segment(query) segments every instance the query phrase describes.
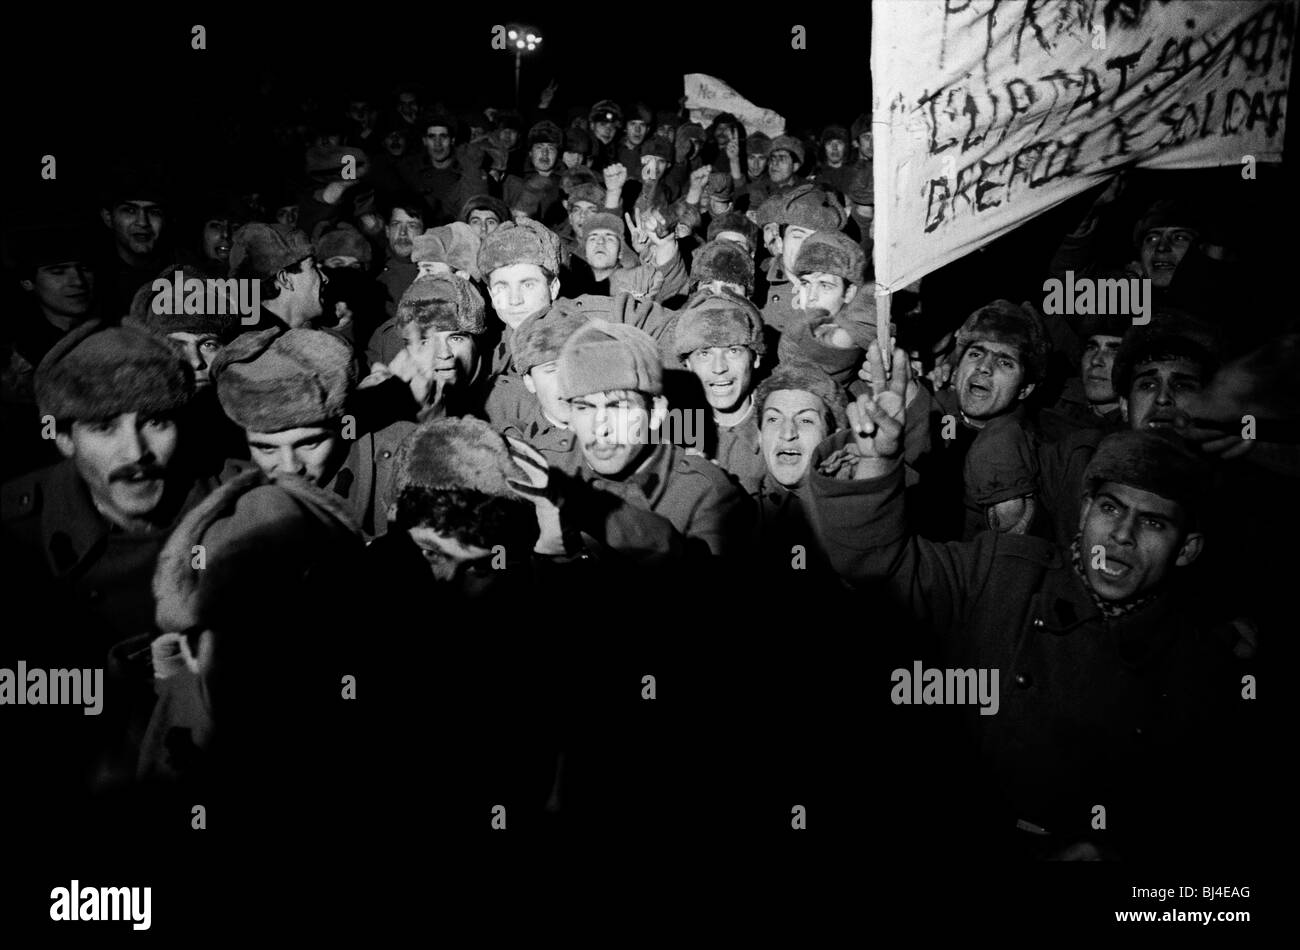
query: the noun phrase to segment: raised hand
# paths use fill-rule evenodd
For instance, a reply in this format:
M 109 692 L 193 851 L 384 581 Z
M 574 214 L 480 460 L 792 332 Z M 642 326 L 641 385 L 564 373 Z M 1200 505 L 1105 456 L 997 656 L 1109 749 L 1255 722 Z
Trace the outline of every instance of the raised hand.
M 888 380 L 882 385 L 875 383 L 886 378 L 878 341 L 872 341 L 867 353 L 868 378 L 873 384 L 872 394 L 864 394 L 847 407 L 850 426 L 859 454 L 865 459 L 894 459 L 902 451 L 907 388 L 911 381 L 910 366 L 906 353 L 896 346 L 893 350 Z M 863 476 L 860 466 L 859 478 L 880 473 L 875 469 Z
M 534 549 L 535 553 L 554 556 L 565 553 L 558 499 L 553 496 L 549 465 L 539 451 L 523 440 L 506 436 L 511 458 L 524 474 L 524 478 L 506 480 L 518 496 L 534 505 L 539 529 L 539 537 Z
M 628 174 L 625 166 L 620 163 L 615 163 L 605 167 L 603 173 L 607 192 L 616 192 L 621 190 L 628 179 Z

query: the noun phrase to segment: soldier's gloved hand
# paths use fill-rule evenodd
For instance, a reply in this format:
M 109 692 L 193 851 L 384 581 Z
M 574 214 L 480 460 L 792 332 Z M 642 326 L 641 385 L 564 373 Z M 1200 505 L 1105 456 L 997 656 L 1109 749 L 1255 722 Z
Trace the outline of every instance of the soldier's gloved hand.
M 539 536 L 534 548 L 535 553 L 550 556 L 557 556 L 567 553 L 558 500 L 552 496 L 549 465 L 539 451 L 523 440 L 506 436 L 511 457 L 515 463 L 524 473 L 527 479 L 508 479 L 511 488 L 522 498 L 534 505 L 539 531 Z

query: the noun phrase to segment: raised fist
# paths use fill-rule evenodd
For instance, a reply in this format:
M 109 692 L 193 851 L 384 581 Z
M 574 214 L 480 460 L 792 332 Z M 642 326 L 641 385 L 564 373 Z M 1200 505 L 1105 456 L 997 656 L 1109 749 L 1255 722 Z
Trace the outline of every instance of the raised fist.
M 625 166 L 620 163 L 615 163 L 605 167 L 603 172 L 606 188 L 609 192 L 621 190 L 628 178 L 628 174 Z

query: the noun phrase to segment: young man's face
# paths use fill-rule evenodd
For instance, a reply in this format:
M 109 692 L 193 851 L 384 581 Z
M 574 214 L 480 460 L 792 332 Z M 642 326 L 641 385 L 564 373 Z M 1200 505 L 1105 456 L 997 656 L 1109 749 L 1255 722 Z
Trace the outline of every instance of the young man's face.
M 1086 397 L 1090 404 L 1104 404 L 1116 402 L 1118 397 L 1114 390 L 1112 375 L 1114 360 L 1122 339 L 1118 336 L 1095 334 L 1088 338 L 1082 355 L 1080 369 Z
M 872 133 L 868 131 L 860 134 L 857 138 L 857 142 L 860 159 L 867 161 L 872 159 L 874 152 L 873 138 Z
M 477 349 L 473 335 L 460 331 L 442 331 L 423 328 L 413 321 L 403 329 L 406 350 L 420 370 L 440 385 L 464 385 L 472 378 L 477 358 Z
M 445 126 L 433 125 L 426 129 L 423 139 L 428 156 L 432 161 L 441 162 L 448 160 L 452 150 L 452 137 L 449 129 Z
M 423 232 L 423 221 L 420 216 L 411 214 L 400 208 L 394 208 L 391 214 L 385 232 L 390 247 L 397 258 L 409 260 L 413 249 L 413 238 Z
M 626 124 L 626 134 L 629 145 L 634 146 L 638 146 L 645 140 L 648 129 L 648 123 L 638 118 L 636 119 L 630 119 Z
M 407 534 L 420 550 L 436 580 L 446 582 L 454 581 L 463 570 L 477 563 L 485 561 L 493 555 L 492 549 L 470 544 L 428 526 L 407 528 Z
M 514 148 L 518 141 L 519 137 L 519 132 L 515 129 L 511 127 L 501 127 L 498 131 L 498 138 L 504 148 L 508 151 Z
M 581 152 L 569 151 L 565 150 L 563 154 L 563 163 L 565 168 L 575 168 L 586 163 L 587 159 L 585 155 Z
M 736 409 L 752 389 L 753 373 L 761 359 L 747 346 L 737 344 L 729 346 L 716 346 L 697 349 L 688 356 L 687 362 L 689 367 L 701 381 L 706 399 L 714 411 L 727 412 Z
M 289 228 L 296 228 L 298 220 L 298 208 L 296 203 L 289 205 L 285 205 L 276 209 L 276 222 L 279 224 Z
M 1016 346 L 989 340 L 982 340 L 969 344 L 959 363 L 954 376 L 960 408 L 969 419 L 988 420 L 1011 410 L 1033 390 L 1033 384 L 1023 384 L 1025 374 Z
M 675 144 L 676 138 L 676 129 L 671 123 L 663 123 L 656 128 L 655 135 L 658 138 L 673 144 Z
M 245 432 L 251 459 L 266 475 L 291 474 L 305 478 L 320 486 L 324 486 L 334 474 L 345 444 L 338 430 L 333 427 L 311 426 L 300 427 L 273 433 Z
M 617 124 L 611 121 L 601 120 L 597 120 L 592 125 L 592 133 L 596 139 L 603 143 L 607 144 L 613 141 L 617 131 Z
M 555 168 L 558 155 L 558 146 L 549 142 L 540 142 L 533 145 L 530 150 L 530 156 L 533 167 L 539 174 L 548 174 Z
M 839 139 L 831 139 L 824 143 L 824 150 L 827 161 L 832 167 L 839 167 L 842 163 L 846 153 L 847 143 Z
M 157 246 L 164 223 L 164 215 L 161 206 L 154 202 L 145 200 L 124 200 L 111 209 L 100 212 L 105 224 L 109 226 L 118 245 L 135 255 L 148 256 L 153 254 Z
M 651 411 L 642 394 L 627 389 L 589 394 L 570 400 L 569 424 L 575 434 L 587 465 L 597 474 L 614 477 L 629 471 L 639 462 L 648 444 L 652 422 Z
M 614 231 L 606 229 L 596 229 L 588 234 L 585 241 L 585 251 L 588 262 L 594 270 L 611 269 L 618 267 L 620 250 L 620 238 Z
M 168 337 L 177 345 L 182 357 L 194 370 L 196 389 L 203 389 L 210 385 L 210 369 L 212 362 L 220 352 L 222 347 L 220 340 L 216 335 L 178 331 L 169 333 Z
M 1197 238 L 1196 232 L 1189 229 L 1174 227 L 1149 229 L 1144 236 L 1140 251 L 1140 260 L 1142 272 L 1151 279 L 1153 288 L 1168 288 L 1177 266 Z
M 568 203 L 568 220 L 575 233 L 580 233 L 582 228 L 590 216 L 596 213 L 597 209 L 595 204 L 589 201 L 573 199 Z
M 530 315 L 550 305 L 558 291 L 558 278 L 548 282 L 545 272 L 537 264 L 521 263 L 498 268 L 491 273 L 489 280 L 489 290 L 493 307 L 498 316 L 511 328 L 516 328 Z
M 747 157 L 748 174 L 751 179 L 756 179 L 760 177 L 767 171 L 768 165 L 768 156 L 763 154 L 758 154 L 750 153 Z
M 1161 429 L 1174 429 L 1176 422 L 1188 419 L 1190 404 L 1203 389 L 1201 367 L 1192 359 L 1180 358 L 1166 361 L 1141 363 L 1136 366 L 1127 399 L 1121 399 L 1121 408 L 1132 430 Z
M 134 519 L 147 519 L 162 502 L 178 443 L 178 428 L 173 418 L 130 412 L 99 421 L 73 422 L 68 433 L 56 434 L 56 444 L 63 455 L 71 459 L 95 501 L 115 522 Z
M 94 283 L 93 272 L 78 260 L 41 266 L 36 269 L 31 280 L 21 281 L 23 288 L 33 293 L 39 305 L 46 311 L 56 316 L 74 318 L 87 316 L 92 308 Z
M 411 123 L 415 122 L 419 113 L 420 109 L 418 98 L 414 93 L 405 92 L 399 95 L 397 107 L 397 111 L 406 122 Z
M 799 252 L 805 239 L 810 235 L 816 232 L 812 229 L 795 225 L 788 225 L 780 238 L 781 244 L 780 250 L 785 274 L 792 275 Z
M 774 184 L 781 185 L 788 181 L 793 177 L 795 170 L 794 156 L 788 150 L 782 149 L 771 152 L 768 162 L 768 171 L 770 179 Z
M 470 212 L 468 223 L 470 227 L 484 237 L 496 230 L 500 223 L 497 213 L 489 209 L 476 209 Z
M 218 261 L 224 264 L 228 263 L 231 241 L 231 234 L 232 230 L 229 220 L 224 218 L 215 218 L 205 222 L 203 234 L 203 248 L 205 256 L 208 260 Z
M 828 435 L 825 410 L 820 398 L 808 392 L 800 390 L 776 390 L 767 396 L 760 420 L 760 444 L 768 470 L 782 486 L 795 487 L 801 483 L 806 472 L 814 450 Z
M 1192 563 L 1199 555 L 1203 541 L 1200 534 L 1186 532 L 1183 510 L 1178 503 L 1145 490 L 1113 482 L 1101 484 L 1093 497 L 1085 498 L 1081 516 L 1081 554 L 1086 578 L 1093 591 L 1107 602 L 1124 602 L 1150 592 L 1168 580 L 1174 568 Z M 1099 545 L 1104 551 L 1104 558 L 1095 550 Z
M 855 298 L 858 290 L 857 285 L 849 284 L 840 276 L 818 272 L 811 272 L 795 278 L 798 288 L 794 304 L 794 309 L 813 310 L 826 310 L 830 316 L 836 315 Z
M 399 157 L 404 154 L 406 147 L 406 136 L 401 130 L 393 130 L 386 134 L 382 141 L 383 146 L 388 153 L 394 157 Z
M 570 414 L 570 404 L 558 396 L 558 388 L 557 361 L 554 360 L 532 367 L 524 377 L 525 388 L 536 397 L 545 414 L 556 422 L 568 424 Z

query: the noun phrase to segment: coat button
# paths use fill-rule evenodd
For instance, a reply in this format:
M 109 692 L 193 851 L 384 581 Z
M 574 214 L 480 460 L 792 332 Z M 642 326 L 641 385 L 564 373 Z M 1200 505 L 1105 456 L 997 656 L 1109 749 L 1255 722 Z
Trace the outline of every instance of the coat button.
M 29 505 L 31 501 L 31 496 L 28 492 L 20 496 L 20 506 L 25 507 Z
M 1033 683 L 1032 677 L 1027 673 L 1022 672 L 1015 675 L 1014 680 L 1017 686 L 1021 688 L 1029 688 Z
M 391 458 L 393 453 L 388 450 L 382 450 L 380 453 L 380 457 L 385 460 Z
M 1032 623 L 1032 626 L 1037 629 L 1042 629 L 1045 625 L 1044 621 L 1040 618 L 1035 618 Z

